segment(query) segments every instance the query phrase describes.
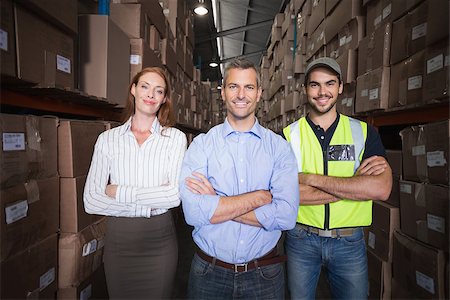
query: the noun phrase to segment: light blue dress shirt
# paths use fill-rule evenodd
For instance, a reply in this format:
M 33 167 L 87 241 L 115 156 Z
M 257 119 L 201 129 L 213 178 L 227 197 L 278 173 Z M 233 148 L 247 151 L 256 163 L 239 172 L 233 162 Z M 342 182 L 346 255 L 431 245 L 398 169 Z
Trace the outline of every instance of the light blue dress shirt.
M 186 152 L 182 167 L 180 182 L 182 204 L 183 210 L 187 223 L 195 227 L 193 231 L 193 239 L 200 249 L 212 256 L 229 263 L 244 263 L 264 255 L 275 247 L 281 235 L 281 231 L 291 229 L 295 226 L 299 203 L 299 196 L 297 162 L 290 146 L 282 137 L 269 130 L 262 127 L 257 120 L 249 132 L 236 132 L 225 119 L 225 122 L 212 128 L 208 133 L 197 136 L 193 141 Z M 213 215 L 218 205 L 220 196 L 235 196 L 258 190 L 269 190 L 272 195 L 272 203 L 260 207 L 255 210 L 256 217 L 263 228 L 232 221 L 228 221 L 218 224 L 211 224 L 210 219 Z M 206 176 L 213 186 L 218 195 L 201 195 L 195 194 L 188 190 L 185 181 L 185 177 L 191 177 L 194 171 L 201 173 Z

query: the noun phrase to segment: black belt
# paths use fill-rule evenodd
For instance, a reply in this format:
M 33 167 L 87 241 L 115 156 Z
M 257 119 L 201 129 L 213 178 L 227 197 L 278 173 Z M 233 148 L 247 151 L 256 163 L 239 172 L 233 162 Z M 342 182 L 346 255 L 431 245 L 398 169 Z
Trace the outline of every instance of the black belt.
M 344 228 L 340 229 L 324 230 L 318 228 L 305 225 L 297 223 L 297 227 L 298 226 L 308 232 L 311 233 L 315 234 L 321 237 L 328 237 L 333 238 L 350 236 L 354 234 L 359 227 L 357 228 Z
M 232 270 L 236 273 L 242 272 L 246 272 L 249 270 L 264 266 L 270 265 L 283 262 L 287 260 L 287 255 L 279 255 L 276 247 L 269 252 L 265 255 L 261 257 L 246 263 L 236 264 L 231 264 L 210 256 L 197 247 L 196 254 L 202 259 L 207 262 L 227 269 Z

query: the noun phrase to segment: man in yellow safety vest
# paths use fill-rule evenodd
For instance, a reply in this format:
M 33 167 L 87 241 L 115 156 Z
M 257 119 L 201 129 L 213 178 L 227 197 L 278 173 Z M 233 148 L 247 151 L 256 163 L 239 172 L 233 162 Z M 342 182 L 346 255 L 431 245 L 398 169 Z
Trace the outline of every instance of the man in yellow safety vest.
M 288 257 L 287 265 L 289 290 L 293 299 L 314 299 L 317 285 L 322 268 L 326 269 L 333 299 L 367 299 L 368 289 L 368 279 L 366 249 L 362 227 L 371 225 L 372 219 L 372 200 L 386 200 L 390 195 L 392 184 L 391 168 L 385 158 L 385 150 L 377 131 L 366 123 L 338 113 L 336 107 L 337 97 L 343 90 L 342 74 L 339 64 L 331 58 L 323 57 L 311 62 L 306 68 L 304 88 L 310 108 L 308 115 L 291 124 L 283 130 L 285 137 L 289 141 L 297 159 L 300 194 L 300 204 L 295 228 L 287 232 L 285 246 Z

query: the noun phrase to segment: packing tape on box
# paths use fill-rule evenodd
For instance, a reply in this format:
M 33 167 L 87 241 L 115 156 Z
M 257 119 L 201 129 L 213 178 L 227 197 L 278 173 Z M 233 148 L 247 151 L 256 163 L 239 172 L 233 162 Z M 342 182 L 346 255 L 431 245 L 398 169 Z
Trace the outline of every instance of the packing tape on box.
M 40 135 L 39 128 L 39 118 L 34 116 L 28 116 L 27 115 L 26 120 L 27 143 L 29 149 L 35 150 L 37 151 L 41 151 L 41 143 L 42 139 Z
M 41 199 L 40 198 L 39 187 L 36 180 L 30 180 L 24 184 L 24 186 L 27 192 L 27 200 L 28 204 L 30 204 L 36 202 Z

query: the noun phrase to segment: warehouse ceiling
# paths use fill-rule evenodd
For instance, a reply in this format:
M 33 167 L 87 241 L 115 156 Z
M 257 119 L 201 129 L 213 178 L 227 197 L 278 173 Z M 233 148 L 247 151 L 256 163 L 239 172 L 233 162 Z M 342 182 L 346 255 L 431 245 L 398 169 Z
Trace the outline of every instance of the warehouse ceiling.
M 194 63 L 197 68 L 201 68 L 202 80 L 219 81 L 221 78 L 221 67 L 212 68 L 208 65 L 212 61 L 220 62 L 223 69 L 227 61 L 236 58 L 246 58 L 258 65 L 270 42 L 271 29 L 275 15 L 284 10 L 287 0 L 186 0 L 188 9 L 194 9 L 199 2 L 203 2 L 210 12 L 204 16 L 194 15 L 194 31 L 195 35 L 194 58 Z M 212 8 L 214 5 L 214 14 Z

